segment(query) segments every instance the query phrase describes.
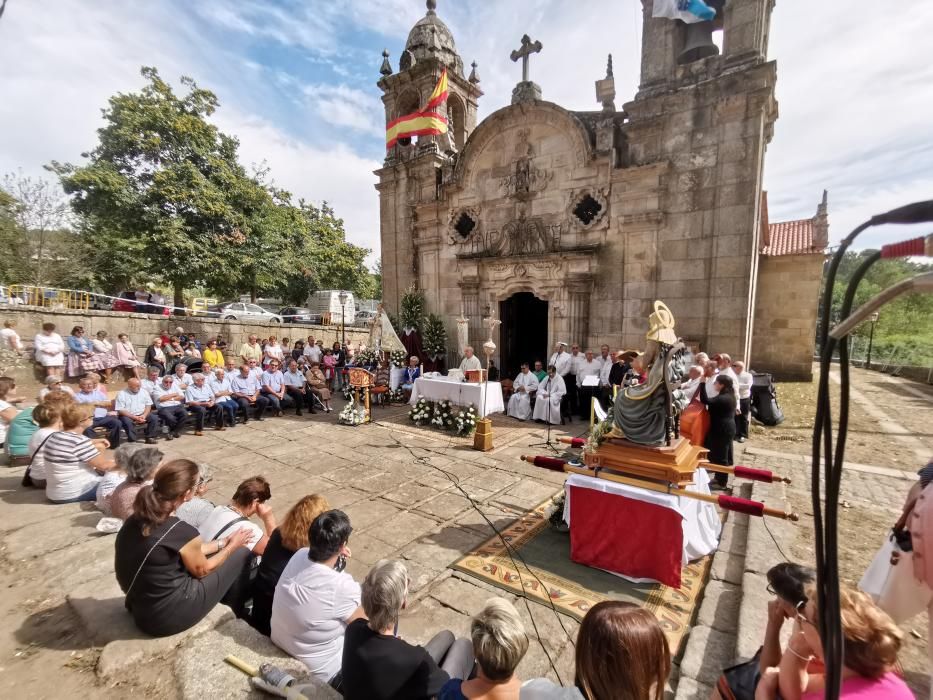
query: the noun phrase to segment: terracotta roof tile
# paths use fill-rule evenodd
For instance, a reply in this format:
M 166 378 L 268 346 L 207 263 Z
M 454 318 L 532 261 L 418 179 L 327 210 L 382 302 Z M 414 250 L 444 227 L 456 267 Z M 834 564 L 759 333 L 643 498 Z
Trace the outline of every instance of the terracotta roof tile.
M 771 256 L 813 254 L 823 254 L 825 250 L 814 244 L 814 219 L 810 218 L 769 224 L 768 244 L 761 248 L 761 254 Z

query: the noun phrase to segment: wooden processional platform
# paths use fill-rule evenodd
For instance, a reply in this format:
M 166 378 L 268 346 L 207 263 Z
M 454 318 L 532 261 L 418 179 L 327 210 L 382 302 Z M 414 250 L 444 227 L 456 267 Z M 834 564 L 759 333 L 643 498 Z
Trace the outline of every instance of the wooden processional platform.
M 595 452 L 584 454 L 584 461 L 588 468 L 603 468 L 635 476 L 667 482 L 683 486 L 693 481 L 695 472 L 705 460 L 707 449 L 691 444 L 686 438 L 681 437 L 672 441 L 671 446 L 648 446 L 636 444 L 624 439 L 611 438 L 602 443 Z

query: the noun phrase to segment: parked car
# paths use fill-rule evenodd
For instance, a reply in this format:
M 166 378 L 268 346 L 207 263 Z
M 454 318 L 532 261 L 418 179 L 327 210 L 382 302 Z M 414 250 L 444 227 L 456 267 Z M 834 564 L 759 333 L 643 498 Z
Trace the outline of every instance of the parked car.
M 309 308 L 301 307 L 283 307 L 278 312 L 285 323 L 298 324 L 311 324 L 320 325 L 324 317 L 320 314 L 312 313 Z
M 374 311 L 368 311 L 365 310 L 357 312 L 355 319 L 355 325 L 362 326 L 367 326 L 377 317 L 378 313 Z
M 253 320 L 262 321 L 275 324 L 280 324 L 284 321 L 281 316 L 273 313 L 255 304 L 239 302 L 228 302 L 208 307 L 207 311 L 209 316 L 226 320 Z
M 170 311 L 165 299 L 161 294 L 144 291 L 123 291 L 112 301 L 111 310 L 135 313 L 157 314 L 169 317 Z

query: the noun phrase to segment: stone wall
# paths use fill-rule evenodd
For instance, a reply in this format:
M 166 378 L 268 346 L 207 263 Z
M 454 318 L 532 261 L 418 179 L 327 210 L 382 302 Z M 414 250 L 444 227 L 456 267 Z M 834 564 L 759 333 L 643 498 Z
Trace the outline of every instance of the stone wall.
M 751 370 L 772 372 L 778 379 L 808 381 L 812 380 L 812 366 L 815 349 L 815 332 L 824 258 L 820 255 L 761 256 L 759 269 Z
M 77 325 L 83 326 L 89 335 L 104 329 L 113 341 L 119 333 L 126 333 L 141 356 L 152 338 L 166 329 L 184 328 L 186 332 L 194 332 L 201 341 L 221 334 L 230 346 L 237 348 L 253 333 L 261 337 L 275 335 L 279 338 L 304 339 L 309 335 L 322 340 L 327 347 L 341 338 L 340 326 L 295 325 L 291 324 L 270 324 L 245 320 L 237 321 L 213 320 L 202 317 L 172 317 L 108 311 L 82 311 L 63 309 L 48 309 L 30 306 L 3 307 L 0 317 L 4 321 L 13 319 L 16 323 L 16 330 L 28 346 L 44 322 L 55 323 L 58 332 L 64 337 Z M 347 344 L 368 343 L 368 329 L 357 327 L 346 327 Z

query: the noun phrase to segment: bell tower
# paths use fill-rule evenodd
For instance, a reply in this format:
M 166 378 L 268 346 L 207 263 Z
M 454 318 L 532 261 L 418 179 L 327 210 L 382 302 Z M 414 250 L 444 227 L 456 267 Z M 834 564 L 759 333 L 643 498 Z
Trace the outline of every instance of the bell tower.
M 679 19 L 654 16 L 654 0 L 643 0 L 643 33 L 640 86 L 635 98 L 623 106 L 629 118 L 622 129 L 625 140 L 624 160 L 629 166 L 653 168 L 659 172 L 662 191 L 657 222 L 645 227 L 628 226 L 627 242 L 646 246 L 656 264 L 626 272 L 626 286 L 639 295 L 645 287 L 653 291 L 631 307 L 634 316 L 642 318 L 653 298 L 665 299 L 677 319 L 679 332 L 699 349 L 725 352 L 750 361 L 761 230 L 760 206 L 765 153 L 779 112 L 775 98 L 776 64 L 767 58 L 768 36 L 774 0 L 705 0 L 717 12 L 714 20 L 687 25 Z M 722 30 L 722 52 L 713 40 L 714 32 Z
M 436 0 L 427 0 L 427 13 L 412 28 L 398 62 L 398 72 L 394 71 L 389 52 L 384 50 L 378 86 L 382 90 L 386 124 L 422 108 L 427 102 L 445 68 L 448 73 L 449 98 L 437 111 L 448 118 L 448 133 L 402 139 L 387 152 L 383 167 L 375 173 L 379 176 L 381 243 L 384 288 L 382 297 L 389 310 L 397 313 L 402 295 L 410 285 L 423 286 L 422 276 L 431 272 L 419 270 L 419 260 L 426 255 L 430 259 L 431 248 L 439 245 L 439 224 L 417 220 L 416 206 L 437 199 L 445 171 L 449 171 L 477 124 L 477 101 L 482 94 L 476 62 L 467 77 L 451 31 L 438 16 Z

